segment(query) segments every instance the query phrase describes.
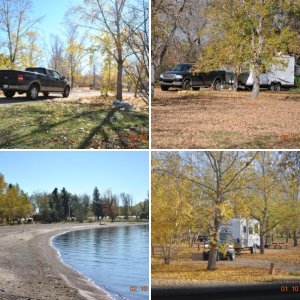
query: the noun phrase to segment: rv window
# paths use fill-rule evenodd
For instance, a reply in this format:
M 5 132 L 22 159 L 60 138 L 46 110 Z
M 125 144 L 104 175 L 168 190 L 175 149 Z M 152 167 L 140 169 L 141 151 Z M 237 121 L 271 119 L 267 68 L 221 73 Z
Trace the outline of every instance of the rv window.
M 246 226 L 243 226 L 243 233 L 246 233 Z
M 254 228 L 255 232 L 255 233 L 259 234 L 259 224 L 255 224 Z
M 253 227 L 249 227 L 249 234 L 253 234 Z

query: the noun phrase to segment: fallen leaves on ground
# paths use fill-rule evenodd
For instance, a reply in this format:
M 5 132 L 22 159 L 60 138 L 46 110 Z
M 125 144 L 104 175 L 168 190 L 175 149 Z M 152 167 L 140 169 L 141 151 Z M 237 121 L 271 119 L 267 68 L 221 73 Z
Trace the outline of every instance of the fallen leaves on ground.
M 245 92 L 222 91 L 218 92 L 206 90 L 194 91 L 174 91 L 164 92 L 156 88 L 152 102 L 152 144 L 154 148 L 179 148 L 204 149 L 219 148 L 231 149 L 235 148 L 256 149 L 300 148 L 300 121 L 299 117 L 300 111 L 300 94 L 291 92 L 272 93 L 265 91 L 261 92 L 259 99 L 255 100 L 251 99 L 251 93 Z
M 151 271 L 152 275 L 152 279 L 171 279 L 183 281 L 217 281 L 226 282 L 243 283 L 264 282 L 273 281 L 273 276 L 269 274 L 269 270 L 260 268 L 256 268 L 230 265 L 230 263 L 226 264 L 218 264 L 217 270 L 212 271 L 206 270 L 207 263 L 197 263 L 197 262 L 186 264 L 188 263 L 184 263 L 174 262 L 169 265 L 161 264 L 152 264 Z M 283 271 L 278 271 L 276 276 L 284 276 L 288 273 Z

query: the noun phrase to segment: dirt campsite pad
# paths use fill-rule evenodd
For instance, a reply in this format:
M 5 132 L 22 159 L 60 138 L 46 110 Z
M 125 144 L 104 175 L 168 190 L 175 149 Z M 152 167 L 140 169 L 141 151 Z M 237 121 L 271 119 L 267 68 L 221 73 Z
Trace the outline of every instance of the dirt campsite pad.
M 210 149 L 214 148 L 237 149 L 251 148 L 255 149 L 300 148 L 300 93 L 292 92 L 285 92 L 273 93 L 266 91 L 261 92 L 259 99 L 253 100 L 250 92 L 237 92 L 227 91 L 215 92 L 210 90 L 192 91 L 180 91 L 172 90 L 165 92 L 155 89 L 154 99 L 152 101 L 152 147 L 157 149 L 164 148 L 191 148 Z

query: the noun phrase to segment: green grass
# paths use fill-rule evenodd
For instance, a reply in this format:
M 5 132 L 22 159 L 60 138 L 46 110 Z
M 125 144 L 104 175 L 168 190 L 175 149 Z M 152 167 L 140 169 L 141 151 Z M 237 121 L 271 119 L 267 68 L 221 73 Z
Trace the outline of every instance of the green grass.
M 147 113 L 132 111 L 128 112 L 116 110 L 107 105 L 99 104 L 61 103 L 48 101 L 43 103 L 4 105 L 0 107 L 0 114 L 1 118 L 0 129 L 0 148 L 37 148 L 52 149 L 73 148 L 77 149 L 86 148 L 102 148 L 106 149 L 125 148 L 129 149 L 136 148 L 148 148 L 148 140 L 149 134 L 148 130 L 149 118 Z

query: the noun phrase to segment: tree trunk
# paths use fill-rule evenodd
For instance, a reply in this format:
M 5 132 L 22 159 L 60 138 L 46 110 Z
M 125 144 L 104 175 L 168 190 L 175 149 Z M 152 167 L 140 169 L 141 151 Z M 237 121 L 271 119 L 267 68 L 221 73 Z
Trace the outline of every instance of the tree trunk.
M 265 253 L 264 250 L 264 235 L 262 234 L 260 234 L 260 254 L 264 254 Z
M 151 68 L 152 68 L 151 77 L 151 91 L 152 99 L 154 98 L 154 94 L 155 80 L 156 69 L 157 69 L 155 64 L 153 62 Z
M 293 245 L 294 247 L 298 246 L 298 229 L 295 229 L 293 232 Z
M 217 255 L 217 250 L 215 245 L 211 245 L 210 251 L 209 252 L 209 256 L 207 270 L 215 270 L 217 269 L 216 265 Z
M 167 246 L 166 247 L 162 246 L 163 256 L 165 265 L 166 264 L 170 264 L 171 260 L 171 248 Z
M 123 61 L 118 61 L 117 74 L 117 94 L 116 96 L 117 100 L 122 101 L 122 79 L 123 65 Z
M 236 72 L 235 72 L 232 78 L 233 80 L 233 86 L 232 84 L 233 91 L 237 92 L 238 88 L 238 75 L 240 75 Z
M 253 84 L 252 97 L 253 99 L 257 99 L 259 95 L 260 89 L 260 73 L 258 67 L 259 66 L 254 66 L 253 73 Z

